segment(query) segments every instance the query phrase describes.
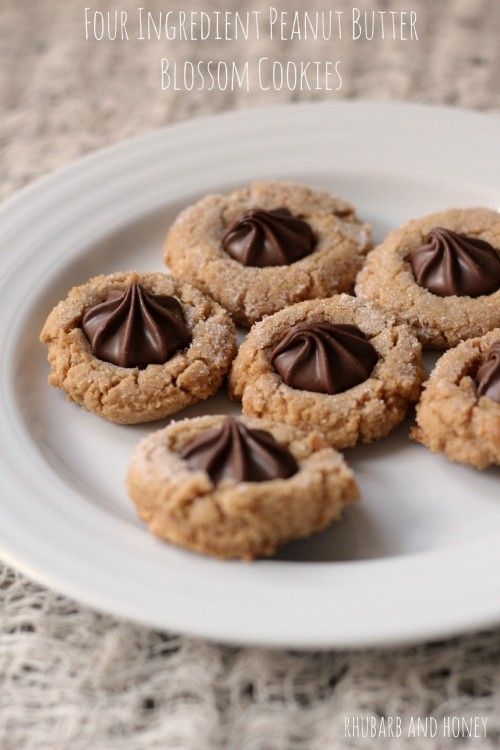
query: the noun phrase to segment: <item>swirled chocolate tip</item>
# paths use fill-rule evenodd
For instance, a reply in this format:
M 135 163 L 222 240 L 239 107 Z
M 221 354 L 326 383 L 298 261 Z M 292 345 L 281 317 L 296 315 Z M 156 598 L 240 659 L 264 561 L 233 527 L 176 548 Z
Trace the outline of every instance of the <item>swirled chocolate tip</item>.
M 500 404 L 500 339 L 493 343 L 488 352 L 485 360 L 478 370 L 476 376 L 477 393 L 479 397 L 484 396 Z
M 466 236 L 441 227 L 436 227 L 429 232 L 421 245 L 410 252 L 409 260 L 417 284 L 438 296 L 465 296 L 476 297 L 496 292 L 500 287 L 500 254 L 492 245 L 483 240 Z
M 184 318 L 182 307 L 177 298 L 167 295 L 153 295 L 148 293 L 137 283 L 133 281 L 125 291 L 117 290 L 110 291 L 103 301 L 86 309 L 82 318 L 81 327 L 91 346 L 92 354 L 99 359 L 123 367 L 144 369 L 148 364 L 164 364 L 178 351 L 188 346 L 191 340 L 191 335 Z
M 343 324 L 335 325 L 323 322 L 298 323 L 288 331 L 273 351 L 271 357 L 272 364 L 287 385 L 293 388 L 333 395 L 347 390 L 365 381 L 370 375 L 378 360 L 377 351 L 356 326 Z
M 305 221 L 292 215 L 288 209 L 283 208 L 273 210 L 253 209 L 245 212 L 236 218 L 231 224 L 222 239 L 223 250 L 233 258 L 242 264 L 248 266 L 262 267 L 288 265 L 308 255 L 314 250 L 316 239 L 310 225 Z
M 197 436 L 181 450 L 180 455 L 192 469 L 206 471 L 215 484 L 223 479 L 231 479 L 237 482 L 258 482 L 287 478 L 299 471 L 296 460 L 287 448 L 276 441 L 269 432 L 259 429 L 250 429 L 240 421 L 232 417 L 227 417 L 220 427 L 206 430 Z

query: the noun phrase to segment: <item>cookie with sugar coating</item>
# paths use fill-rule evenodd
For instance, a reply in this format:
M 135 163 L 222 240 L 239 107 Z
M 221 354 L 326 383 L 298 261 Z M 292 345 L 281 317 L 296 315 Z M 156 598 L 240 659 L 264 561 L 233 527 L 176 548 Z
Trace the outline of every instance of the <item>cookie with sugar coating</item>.
M 482 395 L 478 386 L 478 372 L 489 356 L 491 358 L 490 375 L 492 381 L 495 366 L 496 386 L 500 393 L 500 327 L 481 337 L 470 339 L 449 350 L 440 358 L 426 383 L 416 410 L 416 425 L 411 432 L 411 437 L 435 453 L 442 453 L 453 461 L 471 465 L 479 469 L 500 464 L 500 402 L 489 397 L 492 387 Z M 496 345 L 496 355 L 492 349 Z
M 230 396 L 242 400 L 243 414 L 282 421 L 300 428 L 319 430 L 335 448 L 340 449 L 352 446 L 359 442 L 370 442 L 387 435 L 403 420 L 411 404 L 418 399 L 425 374 L 419 342 L 408 326 L 396 324 L 394 318 L 373 306 L 354 297 L 343 294 L 326 299 L 303 302 L 289 307 L 255 324 L 242 344 L 232 366 L 228 380 Z M 295 349 L 288 348 L 297 358 L 298 367 L 288 373 L 278 360 L 291 333 L 300 337 Z M 310 385 L 301 381 L 311 367 L 319 368 L 319 372 L 312 373 Z M 333 332 L 322 334 L 316 327 L 333 327 Z M 331 341 L 338 328 L 344 329 L 337 340 Z M 337 381 L 337 388 L 328 388 L 329 381 Z
M 219 387 L 236 353 L 236 336 L 233 322 L 226 310 L 192 286 L 163 273 L 120 272 L 105 276 L 98 276 L 71 290 L 65 299 L 59 302 L 48 316 L 41 333 L 41 341 L 48 344 L 48 358 L 51 369 L 48 383 L 64 390 L 70 400 L 112 422 L 131 424 L 161 419 L 213 394 Z M 161 330 L 165 318 L 172 321 L 173 330 Z M 134 348 L 139 361 L 129 360 Z M 155 361 L 148 363 L 140 360 L 152 356 Z M 170 339 L 174 349 L 164 348 Z
M 351 204 L 326 192 L 287 182 L 259 181 L 226 195 L 209 195 L 183 211 L 177 218 L 167 235 L 164 252 L 165 261 L 172 273 L 208 293 L 228 310 L 237 324 L 248 327 L 261 318 L 298 301 L 326 297 L 339 292 L 352 292 L 355 278 L 371 245 L 371 232 L 369 227 L 358 220 Z
M 359 496 L 354 476 L 340 454 L 333 450 L 323 438 L 313 431 L 303 432 L 291 426 L 253 418 L 241 417 L 229 423 L 224 415 L 181 420 L 149 435 L 138 445 L 131 456 L 126 479 L 127 488 L 139 515 L 155 536 L 192 550 L 217 557 L 250 559 L 272 555 L 278 546 L 321 530 L 340 516 L 344 508 Z M 245 462 L 252 462 L 251 451 L 258 451 L 253 465 L 241 467 L 240 455 L 232 472 L 220 467 L 232 452 L 239 451 L 235 441 L 244 443 Z M 198 463 L 193 465 L 193 454 L 201 445 L 210 446 L 211 456 L 198 456 Z M 231 431 L 238 433 L 231 439 Z
M 486 208 L 449 209 L 413 220 L 389 234 L 385 240 L 368 254 L 366 261 L 356 280 L 355 292 L 360 298 L 374 303 L 396 317 L 397 321 L 410 325 L 425 347 L 443 349 L 455 346 L 464 339 L 480 336 L 500 325 L 500 213 Z

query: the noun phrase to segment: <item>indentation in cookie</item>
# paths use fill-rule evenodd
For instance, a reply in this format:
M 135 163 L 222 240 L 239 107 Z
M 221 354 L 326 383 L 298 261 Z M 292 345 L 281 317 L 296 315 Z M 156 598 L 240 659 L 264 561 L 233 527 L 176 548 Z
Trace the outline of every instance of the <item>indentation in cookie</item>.
M 91 346 L 92 354 L 99 359 L 122 367 L 143 369 L 150 364 L 163 364 L 178 351 L 185 348 L 191 341 L 191 334 L 185 320 L 181 304 L 175 297 L 168 295 L 150 295 L 138 282 L 132 282 L 126 290 L 111 290 L 103 301 L 86 309 L 83 314 L 81 327 Z
M 422 287 L 439 297 L 454 296 L 464 296 L 477 297 L 495 292 L 500 288 L 500 256 L 493 246 L 486 241 L 440 227 L 435 227 L 425 236 L 423 244 L 411 251 L 408 258 L 416 281 Z
M 347 390 L 365 381 L 370 375 L 378 360 L 378 353 L 360 329 L 353 325 L 336 325 L 324 322 L 305 322 L 293 326 L 280 341 L 271 354 L 271 363 L 289 387 L 328 394 L 336 394 Z
M 476 376 L 477 393 L 479 397 L 483 396 L 490 399 L 500 404 L 500 339 L 492 344 L 483 363 L 478 370 Z
M 295 216 L 286 208 L 273 209 L 275 210 L 252 209 L 241 214 L 235 218 L 222 238 L 222 247 L 231 257 L 246 266 L 262 267 L 288 265 L 310 254 L 316 245 L 316 239 L 310 225 L 302 219 Z
M 185 446 L 180 454 L 192 469 L 201 469 L 207 472 L 215 484 L 224 479 L 231 479 L 237 482 L 257 482 L 288 478 L 299 470 L 296 460 L 287 448 L 279 443 L 269 432 L 259 429 L 250 429 L 240 421 L 232 417 L 227 417 L 220 426 L 203 431 Z

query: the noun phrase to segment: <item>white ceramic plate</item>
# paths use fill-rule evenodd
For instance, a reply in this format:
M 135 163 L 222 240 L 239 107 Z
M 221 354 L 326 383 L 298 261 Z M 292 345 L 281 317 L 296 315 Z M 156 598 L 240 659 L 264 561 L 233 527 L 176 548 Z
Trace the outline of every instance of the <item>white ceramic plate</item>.
M 195 121 L 149 134 L 88 157 L 39 182 L 6 202 L 0 211 L 0 353 L 3 414 L 0 429 L 0 552 L 8 562 L 45 584 L 99 609 L 155 626 L 228 642 L 311 648 L 386 645 L 446 635 L 500 621 L 500 502 L 497 469 L 480 473 L 431 454 L 407 440 L 408 423 L 384 441 L 346 452 L 361 486 L 363 501 L 348 511 L 344 521 L 312 539 L 288 546 L 276 560 L 247 563 L 214 561 L 164 544 L 151 537 L 137 518 L 122 486 L 127 457 L 139 438 L 161 424 L 135 427 L 114 426 L 66 401 L 62 393 L 47 386 L 46 348 L 38 343 L 39 330 L 48 311 L 73 286 L 98 273 L 129 269 L 162 270 L 161 247 L 166 229 L 182 207 L 208 192 L 228 190 L 253 178 L 290 178 L 338 193 L 355 202 L 362 217 L 373 224 L 377 239 L 408 218 L 457 205 L 500 207 L 499 120 L 467 112 L 393 104 L 341 103 L 247 111 Z M 181 416 L 236 410 L 222 394 Z

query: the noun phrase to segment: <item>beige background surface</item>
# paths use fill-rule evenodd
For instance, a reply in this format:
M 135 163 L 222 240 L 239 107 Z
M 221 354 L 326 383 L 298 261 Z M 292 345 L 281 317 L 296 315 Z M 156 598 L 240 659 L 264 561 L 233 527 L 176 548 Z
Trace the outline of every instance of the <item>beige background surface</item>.
M 500 631 L 398 651 L 308 654 L 225 648 L 135 626 L 96 614 L 33 584 L 0 565 L 0 750 L 60 748 L 130 749 L 149 748 L 268 750 L 326 750 L 343 747 L 422 747 L 404 736 L 394 742 L 344 738 L 344 716 L 433 715 L 488 716 L 488 738 L 470 746 L 492 749 L 500 744 Z M 2 197 L 81 154 L 151 128 L 204 113 L 242 107 L 272 105 L 284 100 L 353 97 L 395 99 L 465 106 L 498 112 L 500 108 L 500 3 L 496 0 L 416 0 L 412 3 L 382 0 L 375 4 L 336 2 L 335 8 L 415 9 L 418 13 L 419 42 L 344 42 L 340 48 L 327 44 L 299 42 L 210 45 L 170 44 L 167 52 L 161 43 L 86 42 L 83 35 L 83 8 L 127 8 L 131 13 L 141 3 L 128 0 L 78 3 L 73 0 L 0 0 L 0 189 Z M 225 93 L 201 95 L 160 92 L 158 59 L 163 55 L 175 59 L 253 59 L 267 54 L 279 58 L 342 58 L 345 86 L 339 94 Z M 149 2 L 148 9 L 195 7 L 188 4 Z M 434 748 L 449 747 L 452 740 L 439 737 L 425 746 Z M 204 8 L 219 8 L 206 0 Z M 229 1 L 224 8 L 240 7 Z M 243 7 L 266 7 L 257 3 Z

